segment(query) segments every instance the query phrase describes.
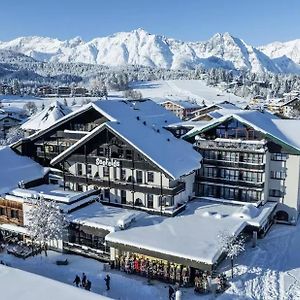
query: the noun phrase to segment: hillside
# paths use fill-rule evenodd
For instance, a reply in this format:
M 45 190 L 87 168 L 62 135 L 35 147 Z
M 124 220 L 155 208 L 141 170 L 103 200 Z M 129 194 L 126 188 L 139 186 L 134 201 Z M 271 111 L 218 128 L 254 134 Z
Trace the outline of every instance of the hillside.
M 247 100 L 229 93 L 223 91 L 217 87 L 213 87 L 207 86 L 203 80 L 159 80 L 161 81 L 139 82 L 131 86 L 135 89 L 140 91 L 145 98 L 150 98 L 158 102 L 163 101 L 167 99 L 180 100 L 184 100 L 188 99 L 196 102 L 201 105 L 204 100 L 206 105 L 208 105 L 224 101 L 229 101 L 238 105 L 246 104 Z

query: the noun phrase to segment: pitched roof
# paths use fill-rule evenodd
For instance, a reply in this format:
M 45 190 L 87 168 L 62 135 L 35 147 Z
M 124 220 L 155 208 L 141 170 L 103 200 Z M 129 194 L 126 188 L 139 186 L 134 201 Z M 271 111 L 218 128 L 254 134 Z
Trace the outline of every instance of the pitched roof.
M 70 108 L 62 104 L 58 101 L 54 101 L 49 107 L 47 107 L 40 112 L 34 115 L 26 122 L 21 126 L 22 129 L 29 130 L 40 130 L 49 128 L 51 126 L 57 122 L 57 121 L 71 112 Z
M 152 101 L 147 100 L 143 102 L 111 101 L 100 101 L 94 104 L 116 118 L 116 121 L 109 121 L 97 127 L 79 141 L 52 160 L 50 164 L 56 164 L 64 158 L 70 155 L 73 151 L 98 134 L 105 128 L 109 129 L 136 149 L 143 155 L 171 177 L 176 179 L 183 175 L 187 174 L 200 167 L 201 156 L 198 152 L 194 150 L 192 145 L 183 140 L 175 138 L 164 126 L 174 121 L 178 122 L 178 118 Z
M 165 101 L 160 103 L 161 105 L 166 103 L 170 102 L 181 107 L 181 108 L 188 109 L 197 109 L 203 107 L 199 105 L 199 104 L 191 102 L 192 101 L 180 100 L 167 100 Z
M 198 134 L 218 125 L 231 118 L 233 118 L 239 121 L 244 124 L 250 126 L 256 130 L 261 132 L 270 138 L 293 148 L 298 152 L 300 151 L 300 131 L 294 129 L 299 128 L 300 124 L 300 120 L 294 120 L 280 119 L 270 114 L 266 114 L 256 111 L 247 111 L 237 111 L 237 112 L 228 114 L 217 119 L 215 119 L 202 126 L 195 127 L 184 136 L 184 138 L 187 138 L 195 136 Z

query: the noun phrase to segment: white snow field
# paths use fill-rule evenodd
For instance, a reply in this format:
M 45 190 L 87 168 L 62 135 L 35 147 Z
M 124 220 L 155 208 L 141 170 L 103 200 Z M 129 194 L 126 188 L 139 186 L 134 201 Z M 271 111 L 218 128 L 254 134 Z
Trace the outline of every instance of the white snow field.
M 53 280 L 37 275 L 12 268 L 0 265 L 0 277 L 1 295 L 1 299 L 6 300 L 12 299 L 13 300 L 57 300 L 61 299 L 68 300 L 79 300 L 83 299 L 90 300 L 107 300 L 111 299 L 97 294 L 73 287 L 63 283 Z
M 297 226 L 283 225 L 274 225 L 264 239 L 258 240 L 257 248 L 251 248 L 251 244 L 247 246 L 247 250 L 235 261 L 235 276 L 233 280 L 230 280 L 231 287 L 223 294 L 218 296 L 218 299 L 225 300 L 239 299 L 244 300 L 293 300 L 300 299 L 300 253 L 299 249 L 300 241 L 300 222 Z M 110 271 L 111 279 L 111 290 L 107 293 L 105 290 L 103 264 L 94 260 L 73 255 L 64 255 L 50 251 L 48 257 L 40 256 L 23 260 L 4 253 L 0 254 L 0 258 L 13 267 L 17 268 L 45 276 L 62 282 L 71 284 L 76 274 L 80 275 L 84 271 L 92 282 L 92 291 L 115 299 L 130 300 L 140 300 L 167 299 L 167 285 L 154 281 L 152 285 L 147 285 L 146 279 L 133 275 L 126 275 L 119 271 Z M 212 295 L 203 296 L 195 295 L 192 289 L 183 289 L 183 300 L 212 299 Z M 64 259 L 67 257 L 71 263 L 67 266 L 56 266 L 55 261 L 58 259 Z M 229 262 L 225 261 L 221 266 L 221 270 L 227 271 L 230 275 Z M 10 286 L 0 279 L 0 290 Z M 19 299 L 11 297 L 6 299 Z M 57 297 L 56 300 L 65 299 Z M 30 288 L 35 288 L 34 284 Z
M 194 100 L 200 105 L 204 99 L 206 105 L 217 103 L 224 101 L 228 101 L 238 105 L 238 106 L 242 106 L 246 104 L 247 100 L 230 93 L 228 93 L 216 87 L 211 87 L 206 85 L 205 81 L 201 80 L 158 80 L 160 81 L 138 82 L 132 85 L 132 88 L 139 90 L 142 94 L 144 98 L 150 98 L 155 101 L 159 102 L 164 101 L 167 99 L 174 100 L 188 100 L 186 99 Z

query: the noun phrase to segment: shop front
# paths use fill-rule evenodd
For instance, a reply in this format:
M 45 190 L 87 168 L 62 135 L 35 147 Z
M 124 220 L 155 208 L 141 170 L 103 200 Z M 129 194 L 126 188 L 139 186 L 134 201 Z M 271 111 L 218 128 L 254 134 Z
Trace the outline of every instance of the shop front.
M 106 242 L 111 248 L 111 264 L 114 268 L 127 273 L 128 274 L 136 274 L 150 279 L 157 280 L 172 284 L 177 284 L 186 287 L 195 287 L 201 276 L 211 276 L 213 272 L 213 266 L 211 265 L 195 261 L 181 257 L 174 256 L 163 253 L 116 243 Z
M 192 285 L 192 279 L 194 276 L 195 270 L 189 267 L 178 263 L 172 262 L 156 257 L 141 254 L 132 252 L 125 251 L 116 256 L 113 263 L 113 267 L 128 274 L 134 274 L 149 278 L 150 279 L 158 280 L 173 284 L 177 283 L 183 286 L 187 287 Z

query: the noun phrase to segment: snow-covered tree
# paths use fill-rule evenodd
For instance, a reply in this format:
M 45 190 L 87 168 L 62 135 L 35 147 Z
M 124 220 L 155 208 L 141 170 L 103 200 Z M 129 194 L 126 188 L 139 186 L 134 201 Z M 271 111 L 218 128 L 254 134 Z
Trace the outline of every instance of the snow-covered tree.
M 50 241 L 62 239 L 64 228 L 66 228 L 68 224 L 64 214 L 61 211 L 59 207 L 55 202 L 51 201 L 47 201 L 41 196 L 37 199 L 32 201 L 31 209 L 27 212 L 28 222 L 27 228 L 33 244 L 36 243 L 40 243 L 45 252 L 46 257 L 47 255 L 47 246 Z
M 28 112 L 29 115 L 32 115 L 36 113 L 37 112 L 37 108 L 36 104 L 32 101 L 27 102 L 24 106 L 23 109 Z
M 219 243 L 223 252 L 225 253 L 227 258 L 231 259 L 231 275 L 233 279 L 233 274 L 234 258 L 238 256 L 239 254 L 245 250 L 245 241 L 243 237 L 241 236 L 236 237 L 236 236 L 230 234 L 226 231 L 222 231 L 218 236 Z
M 13 127 L 9 129 L 7 135 L 6 133 L 6 138 L 3 140 L 1 140 L 0 144 L 5 145 L 9 145 L 18 141 L 24 137 L 24 131 L 19 127 Z
M 124 90 L 123 96 L 128 99 L 133 100 L 139 100 L 143 98 L 142 93 L 139 91 L 134 90 L 130 89 L 129 89 L 125 91 Z

